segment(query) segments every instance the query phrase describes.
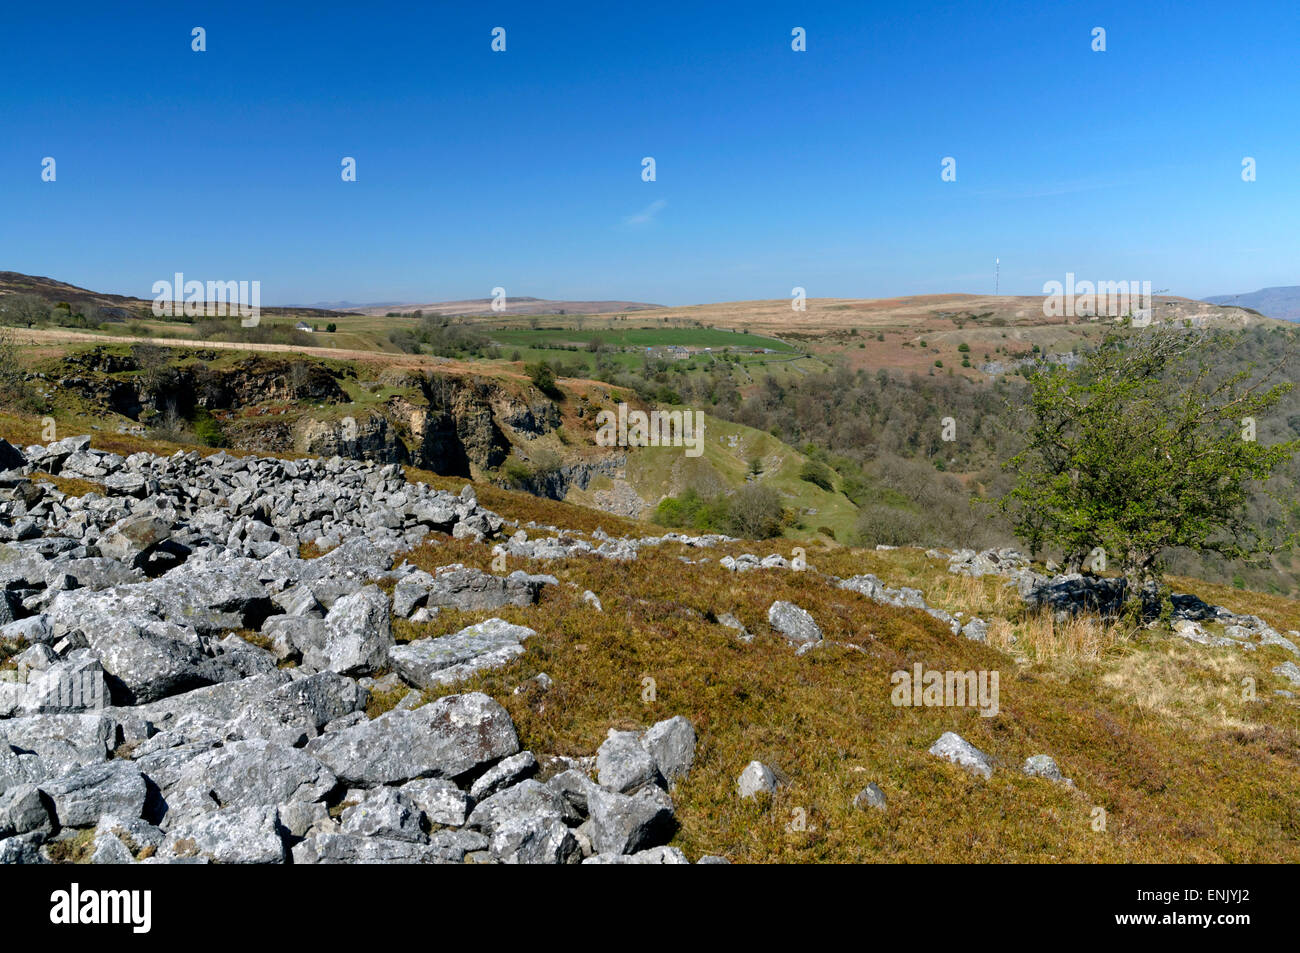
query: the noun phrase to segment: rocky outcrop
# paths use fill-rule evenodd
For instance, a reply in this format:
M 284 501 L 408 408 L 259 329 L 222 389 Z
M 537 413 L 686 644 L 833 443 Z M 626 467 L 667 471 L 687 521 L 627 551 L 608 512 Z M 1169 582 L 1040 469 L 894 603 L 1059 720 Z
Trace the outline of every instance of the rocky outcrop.
M 387 418 L 380 414 L 374 413 L 359 417 L 347 416 L 334 420 L 324 420 L 309 418 L 300 419 L 293 431 L 293 449 L 299 452 L 327 456 L 336 456 L 385 463 L 410 463 L 410 456 L 406 447 L 397 436 Z
M 423 705 L 419 689 L 443 689 L 519 656 L 534 630 L 493 618 L 448 636 L 395 644 L 390 621 L 395 605 L 413 613 L 532 605 L 554 578 L 517 572 L 503 578 L 453 563 L 428 574 L 393 557 L 435 531 L 490 544 L 504 521 L 479 506 L 471 487 L 456 495 L 405 482 L 400 468 L 344 460 L 294 461 L 196 454 L 120 456 L 93 450 L 85 437 L 27 448 L 0 487 L 0 591 L 9 619 L 0 620 L 0 639 L 18 662 L 0 685 L 0 862 L 47 863 L 62 842 L 89 835 L 95 863 L 462 863 L 683 862 L 680 852 L 664 847 L 676 828 L 669 786 L 687 779 L 694 759 L 695 728 L 680 716 L 625 735 L 638 763 L 636 785 L 620 774 L 595 781 L 573 761 L 544 776 L 503 705 L 482 693 L 447 694 Z M 38 481 L 41 471 L 100 479 L 106 492 L 73 499 Z M 412 689 L 402 703 L 372 719 L 366 714 L 373 692 Z M 311 560 L 297 555 L 303 541 L 332 551 Z

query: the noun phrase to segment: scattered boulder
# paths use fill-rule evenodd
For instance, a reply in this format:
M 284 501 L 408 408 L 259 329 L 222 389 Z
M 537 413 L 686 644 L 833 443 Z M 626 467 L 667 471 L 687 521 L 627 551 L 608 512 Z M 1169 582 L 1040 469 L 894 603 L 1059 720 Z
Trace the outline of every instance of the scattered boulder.
M 737 788 L 739 795 L 742 799 L 755 797 L 761 794 L 774 795 L 778 787 L 778 781 L 773 769 L 761 762 L 756 760 L 750 762 L 741 773 L 737 781 Z
M 989 757 L 954 732 L 944 732 L 929 750 L 930 754 L 945 759 L 987 779 L 991 777 L 993 772 L 993 765 Z
M 660 783 L 662 778 L 654 756 L 642 744 L 642 732 L 611 730 L 597 752 L 598 783 L 602 786 L 621 793 L 631 793 L 647 785 Z
M 1069 786 L 1073 786 L 1073 781 L 1063 776 L 1057 764 L 1053 758 L 1047 755 L 1040 754 L 1027 758 L 1022 768 L 1024 774 L 1031 777 L 1039 777 Z
M 768 622 L 789 641 L 795 643 L 815 642 L 822 639 L 822 632 L 812 617 L 807 611 L 792 603 L 778 600 L 772 604 L 768 611 Z
M 860 810 L 876 809 L 882 811 L 887 810 L 887 798 L 879 786 L 873 782 L 869 784 L 858 793 L 853 800 L 854 808 Z

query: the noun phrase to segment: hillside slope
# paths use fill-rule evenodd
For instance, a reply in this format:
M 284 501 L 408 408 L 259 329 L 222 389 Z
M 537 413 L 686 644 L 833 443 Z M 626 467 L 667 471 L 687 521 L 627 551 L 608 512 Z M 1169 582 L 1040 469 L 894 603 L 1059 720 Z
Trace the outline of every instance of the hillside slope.
M 672 828 L 660 832 L 689 861 L 716 855 L 734 861 L 1173 862 L 1300 861 L 1300 706 L 1293 695 L 1300 677 L 1300 603 L 1178 582 L 1224 609 L 1202 622 L 1127 630 L 1094 617 L 1031 611 L 1021 597 L 1029 566 L 1010 553 L 966 554 L 812 546 L 805 555 L 784 544 L 656 535 L 641 523 L 483 484 L 469 497 L 464 480 L 408 469 L 406 486 L 391 473 L 327 465 L 316 481 L 325 490 L 349 475 L 380 482 L 341 513 L 354 536 L 323 536 L 303 550 L 306 561 L 287 563 L 276 541 L 317 532 L 283 506 L 262 506 L 261 494 L 314 492 L 268 460 L 250 493 L 208 507 L 257 514 L 224 545 L 327 583 L 344 563 L 378 577 L 399 658 L 459 642 L 467 626 L 496 618 L 532 630 L 519 652 L 475 664 L 445 684 L 421 684 L 414 670 L 369 662 L 369 674 L 332 676 L 368 689 L 366 716 L 329 729 L 304 749 L 345 775 L 361 770 L 338 760 L 336 731 L 382 736 L 390 710 L 403 722 L 475 705 L 480 691 L 507 713 L 545 788 L 579 783 L 548 764 L 590 771 L 610 729 L 638 731 L 680 716 L 695 729 L 694 753 L 671 791 Z M 148 490 L 119 475 L 141 468 L 168 473 L 164 459 L 83 454 L 52 478 L 30 471 L 21 505 L 49 538 L 64 511 L 89 490 L 131 510 L 150 506 Z M 498 578 L 518 569 L 537 581 L 537 600 L 478 607 L 450 594 L 433 615 L 408 608 L 417 570 L 441 578 L 454 565 Z M 995 705 L 900 704 L 895 683 L 918 666 L 925 672 L 999 674 Z M 308 832 L 268 846 L 261 860 L 289 850 L 302 862 L 346 844 L 355 798 L 342 786 L 312 795 L 324 806 Z M 274 647 L 276 627 L 230 608 L 196 613 L 218 661 Z M 420 483 L 458 496 L 472 530 L 393 529 L 376 505 L 408 507 Z M 479 840 L 472 821 L 420 835 L 465 859 L 502 859 L 521 847 L 498 830 Z M 104 842 L 89 819 L 67 822 L 43 848 L 56 859 L 85 859 Z M 110 757 L 154 774 L 191 749 L 165 747 L 162 738 Z M 179 596 L 202 582 L 173 555 L 148 549 L 148 573 L 164 572 Z M 736 782 L 753 760 L 771 767 L 772 794 L 741 799 Z M 979 750 L 966 768 L 929 751 L 949 731 Z M 356 556 L 364 539 L 395 545 L 392 575 Z M 1051 757 L 1070 784 L 1023 772 L 1027 758 Z M 203 818 L 177 806 L 200 851 L 230 849 L 203 839 Z M 150 449 L 136 438 L 97 434 L 90 445 L 118 451 Z M 40 422 L 7 419 L 0 433 L 22 446 Z M 142 676 L 133 692 L 157 695 L 178 713 L 184 700 Z M 329 670 L 331 657 L 288 654 L 280 666 Z M 12 489 L 0 525 L 21 537 Z M 63 600 L 100 598 L 48 590 L 56 620 Z M 883 794 L 883 810 L 856 797 L 871 783 Z M 314 589 L 328 603 L 363 584 L 359 577 L 344 590 Z M 233 475 L 249 464 L 222 458 L 212 464 Z M 806 611 L 817 631 L 783 608 L 782 601 Z M 345 562 L 317 555 L 340 541 Z M 215 648 L 225 626 L 242 638 Z M 35 543 L 9 542 L 0 549 L 11 554 Z M 185 731 L 223 730 L 199 720 Z M 235 757 L 249 741 L 224 742 Z M 130 613 L 146 606 L 114 597 Z M 37 468 L 48 451 L 28 451 Z M 9 665 L 24 645 L 10 641 Z M 177 539 L 195 541 L 196 523 Z M 169 800 L 181 788 L 163 780 Z M 104 655 L 106 671 L 122 657 Z

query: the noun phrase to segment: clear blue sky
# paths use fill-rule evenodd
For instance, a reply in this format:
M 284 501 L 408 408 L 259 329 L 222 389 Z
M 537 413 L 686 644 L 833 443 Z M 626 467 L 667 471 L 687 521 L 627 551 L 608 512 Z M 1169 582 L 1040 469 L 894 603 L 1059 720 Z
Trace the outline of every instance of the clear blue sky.
M 401 3 L 6 4 L 0 39 L 0 268 L 51 276 L 99 290 L 147 295 L 153 282 L 181 269 L 189 278 L 261 280 L 263 304 L 485 298 L 499 284 L 511 295 L 649 300 L 669 304 L 787 296 L 799 284 L 813 297 L 992 291 L 993 257 L 1002 257 L 1002 290 L 1037 295 L 1046 279 L 1143 280 L 1191 297 L 1300 282 L 1300 4 L 1010 2 L 1006 3 L 404 4 Z M 341 157 L 357 158 L 358 182 L 340 181 Z M 207 28 L 207 52 L 191 52 L 191 27 Z M 942 157 L 957 158 L 957 182 L 940 181 Z M 641 157 L 656 157 L 658 181 L 641 181 Z M 57 182 L 40 181 L 42 157 L 57 159 Z M 507 52 L 489 50 L 494 26 L 507 28 Z M 807 29 L 807 52 L 790 50 L 792 27 Z M 1092 27 L 1107 29 L 1107 52 L 1090 50 Z M 1242 157 L 1257 159 L 1258 181 L 1241 181 Z

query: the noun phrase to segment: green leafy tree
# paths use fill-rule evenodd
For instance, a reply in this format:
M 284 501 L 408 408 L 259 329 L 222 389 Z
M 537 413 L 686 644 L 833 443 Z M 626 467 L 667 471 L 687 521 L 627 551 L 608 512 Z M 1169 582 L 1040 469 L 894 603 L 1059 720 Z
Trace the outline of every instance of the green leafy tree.
M 1017 535 L 1036 551 L 1045 544 L 1059 545 L 1073 563 L 1099 546 L 1127 581 L 1127 613 L 1141 612 L 1141 590 L 1150 581 L 1161 583 L 1161 555 L 1174 547 L 1246 560 L 1288 545 L 1295 535 L 1276 525 L 1257 525 L 1246 518 L 1253 488 L 1271 477 L 1300 447 L 1295 440 L 1267 446 L 1255 439 L 1254 423 L 1291 389 L 1290 384 L 1272 382 L 1277 368 L 1260 375 L 1253 366 L 1229 374 L 1219 369 L 1236 336 L 1165 325 L 1136 335 L 1111 331 L 1087 361 L 1072 370 L 1058 364 L 1031 373 L 1027 409 L 1030 420 L 1026 445 L 1003 466 L 1018 477 L 998 505 L 1011 516 Z

